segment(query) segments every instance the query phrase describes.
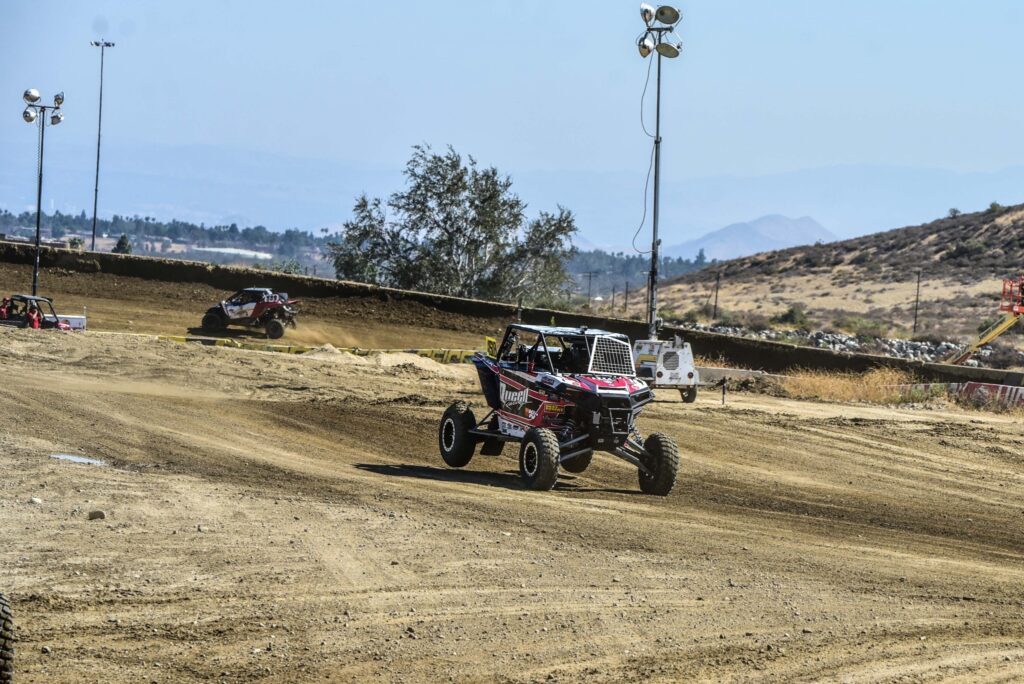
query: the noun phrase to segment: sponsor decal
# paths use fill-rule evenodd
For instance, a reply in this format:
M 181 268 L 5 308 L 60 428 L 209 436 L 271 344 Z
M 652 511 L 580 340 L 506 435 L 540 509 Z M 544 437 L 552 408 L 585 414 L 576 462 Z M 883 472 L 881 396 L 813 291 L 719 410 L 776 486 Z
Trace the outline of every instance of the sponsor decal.
M 505 434 L 512 436 L 521 437 L 525 435 L 526 429 L 504 418 L 499 416 L 499 431 Z
M 525 404 L 528 398 L 528 390 L 525 388 L 518 390 L 513 389 L 508 383 L 500 382 L 500 396 L 501 402 L 511 410 L 517 413 L 517 409 Z
M 544 404 L 544 412 L 552 414 L 560 414 L 564 412 L 564 406 L 560 405 L 552 404 Z

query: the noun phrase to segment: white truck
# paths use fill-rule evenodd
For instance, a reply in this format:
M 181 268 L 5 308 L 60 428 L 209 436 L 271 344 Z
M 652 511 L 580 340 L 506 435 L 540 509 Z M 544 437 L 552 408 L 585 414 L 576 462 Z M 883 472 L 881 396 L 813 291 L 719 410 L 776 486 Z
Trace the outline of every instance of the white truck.
M 636 340 L 633 345 L 633 358 L 638 378 L 643 380 L 653 389 L 678 389 L 684 403 L 692 403 L 696 400 L 700 377 L 695 366 L 691 346 L 676 336 L 673 341 L 649 340 Z

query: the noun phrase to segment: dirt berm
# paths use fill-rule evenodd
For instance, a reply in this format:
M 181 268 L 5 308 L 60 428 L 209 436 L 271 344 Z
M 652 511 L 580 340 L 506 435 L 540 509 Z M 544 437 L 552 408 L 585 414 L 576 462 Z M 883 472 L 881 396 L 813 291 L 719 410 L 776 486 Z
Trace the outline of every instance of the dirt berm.
M 374 321 L 391 322 L 406 320 L 410 325 L 495 335 L 508 320 L 520 316 L 524 322 L 537 324 L 586 325 L 625 333 L 635 340 L 646 336 L 646 328 L 641 322 L 540 309 L 523 309 L 507 304 L 382 288 L 365 284 L 168 259 L 44 248 L 40 260 L 44 267 L 42 293 L 57 296 L 65 293 L 75 295 L 59 304 L 65 306 L 96 304 L 117 288 L 129 297 L 149 291 L 153 296 L 177 300 L 178 308 L 159 325 L 159 332 L 180 333 L 184 327 L 197 325 L 203 306 L 227 292 L 258 284 L 307 298 L 308 312 L 319 317 L 324 329 L 315 328 L 307 341 L 349 344 L 353 338 L 330 337 L 327 332 L 344 332 L 333 324 L 340 320 L 356 322 L 356 328 L 365 327 Z M 1024 386 L 1024 373 L 933 364 L 865 354 L 855 354 L 693 331 L 668 328 L 664 334 L 682 334 L 697 354 L 739 366 L 780 373 L 795 369 L 860 372 L 882 366 L 910 371 L 922 381 L 949 382 L 975 381 Z M 18 266 L 31 265 L 34 250 L 23 244 L 0 242 L 0 286 L 26 290 L 32 281 Z M 140 329 L 128 308 L 108 318 L 104 311 L 97 322 L 108 329 Z M 402 346 L 401 340 L 382 340 L 375 336 L 361 346 Z M 74 277 L 54 280 L 51 275 L 65 276 L 84 273 L 84 282 L 73 283 Z M 144 281 L 171 284 L 175 287 L 147 286 Z M 422 338 L 411 342 L 424 346 Z

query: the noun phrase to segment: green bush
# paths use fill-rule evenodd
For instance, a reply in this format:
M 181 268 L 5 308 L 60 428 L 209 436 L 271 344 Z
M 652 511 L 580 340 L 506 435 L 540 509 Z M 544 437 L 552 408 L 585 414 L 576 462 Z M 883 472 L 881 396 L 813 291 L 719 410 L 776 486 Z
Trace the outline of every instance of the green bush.
M 122 234 L 111 252 L 118 254 L 132 254 L 132 246 L 130 241 L 126 234 Z
M 850 315 L 843 315 L 833 320 L 832 324 L 836 328 L 845 331 L 862 339 L 888 336 L 890 327 L 883 322 Z
M 784 312 L 772 317 L 771 322 L 786 325 L 792 325 L 801 328 L 807 328 L 809 324 L 806 310 L 803 304 L 799 303 L 794 303 Z

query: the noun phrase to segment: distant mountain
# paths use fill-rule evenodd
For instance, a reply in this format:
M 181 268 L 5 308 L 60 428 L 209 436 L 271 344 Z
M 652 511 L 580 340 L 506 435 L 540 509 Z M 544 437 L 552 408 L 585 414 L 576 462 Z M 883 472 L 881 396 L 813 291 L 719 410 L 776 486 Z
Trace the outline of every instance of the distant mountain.
M 886 282 L 914 281 L 920 271 L 925 277 L 955 279 L 969 285 L 987 278 L 999 278 L 1020 273 L 1024 262 L 1024 205 L 1005 207 L 994 203 L 987 211 L 962 214 L 954 209 L 947 217 L 925 224 L 901 228 L 850 239 L 820 244 L 809 244 L 742 257 L 716 264 L 714 270 L 730 281 L 754 280 L 767 277 L 776 281 L 792 276 L 824 275 L 835 281 Z M 709 277 L 703 271 L 681 276 L 677 282 L 699 282 Z
M 702 248 L 708 259 L 726 260 L 763 252 L 816 243 L 834 241 L 836 237 L 811 217 L 791 218 L 780 215 L 768 215 L 749 222 L 732 224 L 693 240 L 665 248 L 662 253 L 667 256 L 693 258 Z

